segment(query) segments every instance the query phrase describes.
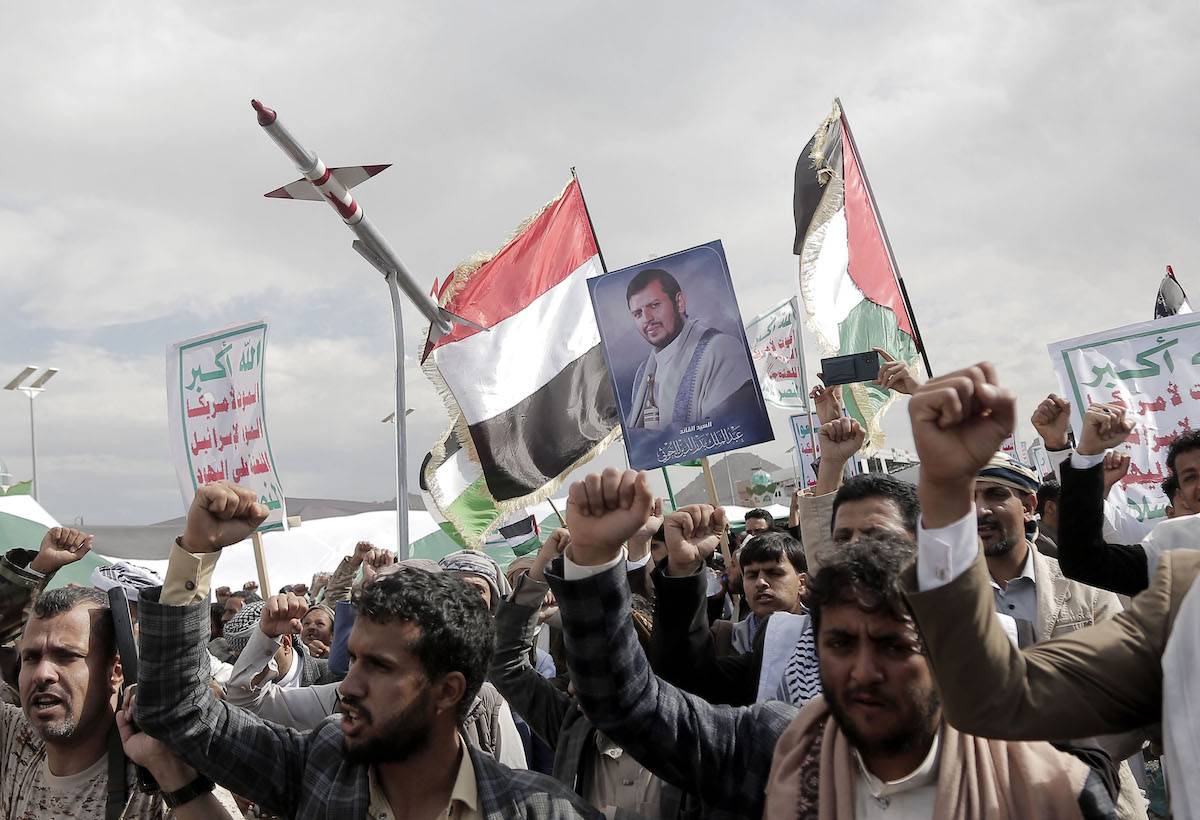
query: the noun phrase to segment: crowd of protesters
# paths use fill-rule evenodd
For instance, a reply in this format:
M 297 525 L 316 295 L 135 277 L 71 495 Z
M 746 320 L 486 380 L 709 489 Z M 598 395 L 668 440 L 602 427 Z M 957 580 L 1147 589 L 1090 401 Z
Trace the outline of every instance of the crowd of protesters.
M 795 494 L 788 522 L 757 509 L 732 522 L 720 506 L 701 504 L 666 510 L 641 473 L 606 469 L 570 486 L 564 527 L 504 569 L 482 552 L 462 550 L 435 561 L 404 559 L 362 541 L 335 568 L 279 590 L 209 588 L 222 548 L 245 539 L 267 515 L 252 491 L 221 482 L 199 488 L 162 578 L 127 563 L 101 567 L 86 586 L 47 587 L 57 571 L 88 553 L 91 537 L 76 529 L 52 528 L 37 549 L 15 549 L 0 559 L 0 639 L 7 647 L 0 805 L 8 818 L 308 817 L 423 818 L 1012 818 L 1200 816 L 1200 720 L 1193 696 L 1200 657 L 1200 604 L 1188 597 L 1200 560 L 1200 432 L 1185 433 L 1170 446 L 1167 518 L 1144 539 L 1131 537 L 1127 513 L 1106 498 L 1130 464 L 1118 451 L 1132 427 L 1120 405 L 1085 407 L 1083 434 L 1073 446 L 1066 433 L 1070 407 L 1056 395 L 1040 403 L 1031 420 L 1052 454 L 1055 474 L 1043 476 L 1000 451 L 1014 427 L 1015 399 L 985 363 L 920 384 L 902 363 L 887 362 L 876 383 L 906 395 L 921 472 L 915 486 L 883 474 L 848 475 L 866 434 L 841 408 L 836 390 L 815 389 L 822 452 L 815 487 Z M 119 644 L 131 620 L 139 648 L 136 680 L 123 672 Z

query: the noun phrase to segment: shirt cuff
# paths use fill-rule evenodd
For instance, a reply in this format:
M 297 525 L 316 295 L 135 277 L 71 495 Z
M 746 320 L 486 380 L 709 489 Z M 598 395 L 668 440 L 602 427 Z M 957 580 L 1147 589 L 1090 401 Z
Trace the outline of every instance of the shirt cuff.
M 171 606 L 184 606 L 208 600 L 212 575 L 220 555 L 219 552 L 192 554 L 176 544 L 171 549 L 168 567 L 159 600 L 161 604 Z
M 976 559 L 979 551 L 975 509 L 973 504 L 971 511 L 953 523 L 942 528 L 927 529 L 920 523 L 918 527 L 918 555 L 917 576 L 919 591 L 927 591 L 948 584 L 968 569 Z
M 626 566 L 627 571 L 633 571 L 645 567 L 652 557 L 649 551 L 640 559 L 627 559 Z
M 1089 469 L 1103 462 L 1106 453 L 1091 455 L 1085 455 L 1072 451 L 1070 457 L 1070 464 L 1073 469 L 1080 470 L 1084 470 Z
M 563 555 L 564 566 L 563 571 L 563 578 L 567 581 L 582 580 L 615 568 L 623 562 L 627 562 L 627 552 L 623 546 L 619 553 L 614 559 L 601 565 L 585 566 L 574 563 L 569 556 L 569 548 Z

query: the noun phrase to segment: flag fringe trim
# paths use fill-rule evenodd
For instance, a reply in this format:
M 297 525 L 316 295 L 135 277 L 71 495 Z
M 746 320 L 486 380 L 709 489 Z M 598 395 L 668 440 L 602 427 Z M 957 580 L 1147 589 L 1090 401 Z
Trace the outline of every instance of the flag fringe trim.
M 446 520 L 456 528 L 470 548 L 478 551 L 487 535 L 497 528 L 504 515 L 548 499 L 561 487 L 565 476 L 591 460 L 620 437 L 621 429 L 618 424 L 601 440 L 560 474 L 545 484 L 537 491 L 518 498 L 501 501 L 493 497 L 484 478 L 483 487 L 487 496 L 496 507 L 499 513 L 494 521 L 476 536 L 464 532 L 465 523 L 448 512 L 450 502 L 444 496 L 436 479 L 434 468 L 427 471 L 426 481 L 431 496 Z M 431 450 L 430 466 L 443 463 L 446 457 L 444 443 L 447 436 L 451 431 L 456 434 L 470 461 L 479 466 L 481 461 L 470 432 L 468 424 L 452 392 L 437 369 L 433 356 L 428 356 L 420 368 L 431 382 L 452 421 L 445 435 L 440 438 Z M 558 194 L 521 222 L 498 249 L 490 253 L 475 252 L 449 275 L 449 281 L 439 299 L 439 306 L 444 306 L 463 289 L 475 274 L 486 264 L 500 254 L 533 224 L 547 209 L 560 200 L 570 186 L 576 182 L 572 178 Z

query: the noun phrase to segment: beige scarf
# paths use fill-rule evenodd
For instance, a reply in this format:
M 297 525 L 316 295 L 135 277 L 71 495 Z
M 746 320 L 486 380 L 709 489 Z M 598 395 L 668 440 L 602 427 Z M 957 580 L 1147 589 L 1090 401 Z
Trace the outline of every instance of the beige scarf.
M 948 820 L 1018 820 L 1046 817 L 1063 818 L 1082 817 L 1077 800 L 1090 771 L 1083 762 L 1042 742 L 1010 742 L 965 735 L 945 723 L 942 730 L 940 759 L 934 816 Z M 824 696 L 816 697 L 803 708 L 777 742 L 766 790 L 765 820 L 853 820 L 858 770 L 849 742 L 830 715 Z

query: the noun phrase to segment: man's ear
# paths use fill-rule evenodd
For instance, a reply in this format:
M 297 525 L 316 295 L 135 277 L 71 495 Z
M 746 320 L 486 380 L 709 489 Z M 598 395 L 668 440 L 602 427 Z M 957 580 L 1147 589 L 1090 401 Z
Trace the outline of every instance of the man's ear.
M 432 685 L 435 707 L 438 714 L 448 712 L 457 719 L 457 712 L 460 703 L 465 697 L 467 684 L 464 675 L 460 672 L 455 671 L 446 674 L 438 681 Z
M 798 576 L 799 596 L 802 602 L 807 593 L 808 579 L 808 572 L 800 572 Z
M 1037 498 L 1035 494 L 1029 493 L 1024 493 L 1021 497 L 1025 515 L 1024 516 L 1026 521 L 1032 520 L 1036 514 L 1037 502 Z
M 687 301 L 686 294 L 681 290 L 675 296 L 675 303 L 678 314 L 685 316 L 687 311 Z

